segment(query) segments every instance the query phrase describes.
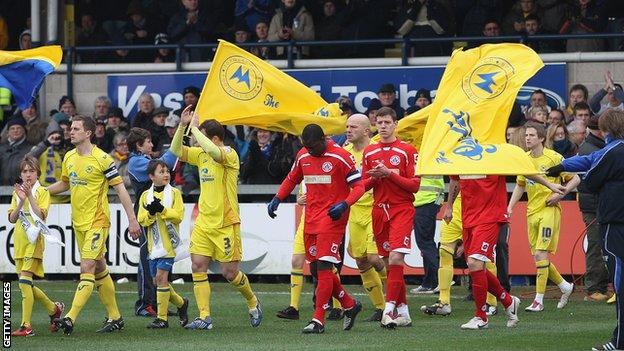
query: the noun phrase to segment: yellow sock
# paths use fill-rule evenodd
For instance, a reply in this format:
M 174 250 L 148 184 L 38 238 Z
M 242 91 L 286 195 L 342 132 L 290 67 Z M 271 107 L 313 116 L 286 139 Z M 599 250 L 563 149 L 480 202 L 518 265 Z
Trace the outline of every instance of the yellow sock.
M 78 285 L 76 291 L 72 304 L 70 311 L 67 313 L 66 317 L 70 317 L 73 322 L 75 322 L 78 315 L 82 309 L 89 299 L 94 287 L 95 282 L 95 278 L 94 274 L 86 273 L 80 274 L 80 280 Z
M 486 303 L 491 306 L 497 306 L 497 298 L 493 295 L 488 292 L 487 294 Z M 497 268 L 495 263 L 491 262 L 486 262 L 486 269 L 496 276 L 497 274 Z
M 335 298 L 332 297 L 332 308 L 337 309 L 343 308 L 339 300 Z M 340 281 L 340 276 L 338 270 L 335 266 L 332 266 L 332 273 L 336 276 L 337 276 Z
M 210 300 L 211 290 L 209 282 L 207 273 L 194 273 L 192 274 L 194 285 L 194 293 L 200 318 L 204 319 L 210 315 Z
M 238 275 L 229 283 L 236 288 L 243 296 L 246 300 L 247 305 L 249 309 L 254 309 L 257 305 L 257 299 L 251 288 L 251 286 L 246 275 L 243 272 L 239 271 Z
M 52 300 L 39 288 L 38 287 L 33 285 L 32 287 L 34 299 L 42 304 L 48 313 L 48 315 L 52 315 L 56 310 L 56 306 Z
M 167 321 L 168 313 L 168 307 L 170 296 L 170 287 L 157 287 L 157 318 Z
M 294 307 L 297 310 L 299 310 L 299 304 L 300 296 L 302 291 L 303 279 L 303 269 L 292 269 L 290 279 L 290 306 Z
M 169 284 L 169 288 L 170 294 L 169 300 L 172 304 L 178 308 L 180 308 L 184 303 L 184 299 L 175 291 L 173 287 Z
M 121 315 L 117 305 L 115 293 L 116 293 L 115 287 L 111 277 L 107 268 L 105 270 L 95 275 L 95 287 L 98 291 L 98 295 L 102 303 L 105 307 L 107 311 L 108 318 L 115 320 L 121 318 Z
M 385 305 L 385 301 L 382 284 L 378 274 L 371 266 L 370 268 L 363 272 L 361 271 L 360 273 L 362 280 L 363 285 L 368 294 L 369 298 L 376 309 L 384 309 Z
M 549 267 L 550 263 L 549 260 L 541 260 L 536 262 L 537 273 L 536 282 L 536 294 L 544 294 L 545 292 L 549 274 Z
M 382 269 L 377 271 L 377 275 L 378 274 L 383 286 L 386 286 L 387 278 L 387 271 L 384 264 Z
M 439 266 L 438 275 L 439 297 L 440 303 L 445 304 L 450 304 L 451 282 L 453 278 L 453 257 L 452 253 L 448 251 L 449 248 L 440 247 L 439 252 Z
M 22 296 L 22 320 L 21 325 L 31 326 L 32 309 L 34 304 L 33 287 L 32 277 L 26 276 L 19 276 L 19 286 Z
M 564 280 L 560 273 L 558 271 L 555 265 L 551 262 L 548 269 L 548 277 L 551 281 L 557 285 L 560 285 Z

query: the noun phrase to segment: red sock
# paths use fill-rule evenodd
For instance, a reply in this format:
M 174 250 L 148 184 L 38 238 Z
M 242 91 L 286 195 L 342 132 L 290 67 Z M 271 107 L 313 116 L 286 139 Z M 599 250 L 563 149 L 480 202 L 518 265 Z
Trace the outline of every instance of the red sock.
M 333 285 L 332 296 L 340 301 L 341 305 L 343 309 L 348 309 L 352 308 L 355 304 L 355 302 L 350 295 L 349 295 L 341 284 L 339 277 L 335 274 L 332 274 L 333 278 Z
M 329 301 L 332 295 L 333 279 L 334 274 L 329 270 L 319 270 L 317 273 L 317 278 L 318 280 L 316 290 L 316 304 L 314 313 L 313 318 L 317 320 L 322 324 L 324 324 L 325 313 L 325 309 L 328 305 L 327 301 Z
M 488 285 L 488 291 L 499 299 L 505 308 L 511 306 L 512 300 L 509 293 L 503 288 L 498 279 L 494 274 L 486 270 L 487 281 Z
M 406 299 L 406 287 L 404 279 L 401 279 L 401 288 L 399 293 L 398 300 L 396 304 L 398 306 L 402 304 L 407 304 Z
M 403 269 L 403 265 L 389 265 L 388 270 L 387 290 L 386 295 L 386 301 L 394 303 L 398 305 L 400 300 L 401 288 L 404 284 Z
M 480 318 L 485 321 L 487 321 L 486 308 L 486 301 L 488 289 L 488 280 L 486 274 L 485 275 L 486 270 L 482 269 L 482 270 L 469 272 L 472 279 L 472 293 L 476 307 L 475 316 Z

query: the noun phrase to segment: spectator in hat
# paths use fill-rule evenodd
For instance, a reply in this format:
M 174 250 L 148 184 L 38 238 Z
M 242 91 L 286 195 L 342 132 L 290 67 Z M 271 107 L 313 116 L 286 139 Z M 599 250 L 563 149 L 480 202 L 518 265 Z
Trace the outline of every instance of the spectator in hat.
M 26 122 L 26 126 L 25 124 L 27 142 L 31 145 L 35 145 L 44 139 L 46 135 L 46 129 L 49 123 L 39 116 L 36 103 L 34 101 L 29 107 L 23 110 L 19 110 L 12 116 L 21 116 Z M 2 133 L 2 141 L 5 142 L 8 138 L 8 128 L 6 125 Z
M 0 163 L 3 167 L 0 167 L 0 184 L 5 185 L 13 185 L 19 177 L 19 164 L 32 147 L 26 140 L 26 120 L 20 115 L 15 115 L 7 123 L 8 136 L 7 141 L 0 144 Z
M 112 105 L 111 100 L 106 96 L 98 96 L 94 102 L 94 109 L 93 116 L 94 120 L 99 121 L 97 120 L 103 121 L 105 124 L 108 118 L 109 112 Z
M 114 133 L 106 128 L 106 123 L 101 120 L 96 120 L 96 127 L 94 135 L 92 142 L 106 153 L 110 153 L 113 148 L 113 143 L 112 138 L 113 140 Z
M 149 124 L 151 123 L 152 115 L 155 107 L 155 103 L 153 97 L 147 92 L 145 92 L 140 95 L 138 102 L 138 110 L 134 117 L 131 119 L 132 127 L 137 127 L 145 129 L 149 129 Z
M 200 96 L 200 89 L 194 86 L 188 86 L 184 88 L 183 92 L 184 106 L 183 106 L 179 109 L 174 111 L 174 115 L 175 114 L 179 117 L 180 117 L 182 112 L 187 106 L 191 105 L 196 106 Z
M 129 132 L 129 126 L 123 114 L 123 110 L 119 107 L 115 107 L 110 110 L 108 115 L 107 124 L 107 129 L 111 129 L 113 133 L 124 132 Z
M 71 97 L 67 96 L 62 96 L 60 100 L 59 101 L 59 111 L 64 113 L 70 117 L 70 119 L 77 114 L 76 107 L 74 101 Z
M 397 116 L 397 120 L 404 118 L 405 111 L 400 105 L 397 99 L 395 86 L 391 83 L 384 83 L 380 88 L 378 94 L 378 98 L 382 105 L 382 107 L 390 107 L 395 111 Z
M 51 119 L 55 121 L 58 124 L 60 124 L 62 120 L 68 121 L 70 120 L 69 116 L 66 114 L 62 112 L 56 111 L 53 115 L 52 113 Z
M 382 106 L 380 100 L 376 98 L 374 98 L 370 100 L 369 104 L 365 113 L 368 117 L 371 123 L 371 128 L 375 129 L 376 117 L 377 110 L 379 110 Z
M 152 117 L 152 121 L 149 127 L 148 131 L 150 132 L 153 145 L 153 151 L 155 156 L 157 157 L 162 153 L 164 144 L 171 144 L 171 139 L 169 137 L 165 127 L 166 118 L 167 118 L 171 110 L 168 108 L 162 106 L 157 108 L 153 112 Z
M 275 47 L 264 46 L 266 47 L 254 47 L 250 49 L 250 52 L 259 57 L 265 60 L 271 59 L 275 58 L 276 54 L 275 51 Z M 269 30 L 268 22 L 264 21 L 259 21 L 256 25 L 255 29 L 255 33 L 258 43 L 268 42 L 268 28 Z
M 22 32 L 19 36 L 19 37 L 18 41 L 20 50 L 24 50 L 31 49 L 32 47 L 32 40 L 31 31 L 32 30 L 28 29 Z
M 238 23 L 235 25 L 234 32 L 234 43 L 238 45 L 239 44 L 241 44 L 250 42 L 250 36 L 249 30 L 245 24 L 243 23 Z M 250 49 L 248 48 L 244 48 L 245 50 Z
M 160 48 L 156 50 L 153 63 L 168 63 L 175 62 L 175 56 L 172 50 L 167 48 Z M 169 44 L 168 37 L 166 33 L 158 33 L 155 37 L 154 41 L 154 45 L 164 45 Z
M 124 38 L 127 43 L 133 45 L 151 45 L 156 33 L 154 24 L 146 17 L 146 13 L 139 0 L 132 0 L 128 6 L 127 13 L 129 19 L 124 28 Z M 132 56 L 136 57 L 137 61 L 146 62 L 150 59 L 150 55 L 148 51 L 144 50 L 138 50 L 132 53 Z
M 167 133 L 168 137 L 172 140 L 180 121 L 180 117 L 172 113 L 170 113 L 167 117 L 165 122 L 165 126 Z M 167 148 L 169 147 L 167 144 Z
M 414 106 L 411 107 L 407 109 L 406 114 L 407 115 L 411 114 L 431 104 L 433 102 L 432 101 L 429 90 L 424 89 L 420 88 L 416 93 Z

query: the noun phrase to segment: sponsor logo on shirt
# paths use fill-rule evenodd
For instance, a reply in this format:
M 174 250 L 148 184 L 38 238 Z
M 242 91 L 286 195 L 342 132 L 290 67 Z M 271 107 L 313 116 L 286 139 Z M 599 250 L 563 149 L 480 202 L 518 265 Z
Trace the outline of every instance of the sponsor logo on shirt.
M 87 181 L 84 180 L 79 178 L 77 173 L 74 171 L 73 171 L 69 173 L 69 182 L 71 186 L 83 185 L 87 185 Z
M 331 176 L 329 175 L 307 175 L 303 177 L 306 184 L 331 184 Z
M 206 168 L 202 168 L 200 173 L 200 181 L 203 182 L 207 182 L 214 181 L 214 176 L 208 173 L 208 169 Z

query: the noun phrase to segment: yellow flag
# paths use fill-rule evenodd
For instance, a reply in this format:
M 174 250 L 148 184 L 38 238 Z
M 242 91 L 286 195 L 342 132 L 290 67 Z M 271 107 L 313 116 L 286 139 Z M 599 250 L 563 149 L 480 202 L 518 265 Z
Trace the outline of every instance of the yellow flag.
M 315 92 L 308 87 L 268 63 L 228 42 L 220 40 L 216 53 L 202 91 L 196 110 L 202 121 L 213 118 L 225 125 L 246 125 L 276 131 L 299 135 L 307 124 L 315 123 L 321 126 L 326 134 L 339 134 L 345 131 L 346 118 L 336 104 L 329 104 Z
M 526 153 L 518 147 L 506 143 L 505 134 L 508 118 L 518 91 L 525 82 L 543 67 L 543 62 L 533 50 L 521 44 L 487 44 L 464 52 L 460 49 L 454 51 L 448 63 L 437 91 L 435 101 L 431 106 L 419 154 L 417 173 L 423 175 L 458 175 L 491 174 L 502 175 L 535 174 L 539 173 Z

